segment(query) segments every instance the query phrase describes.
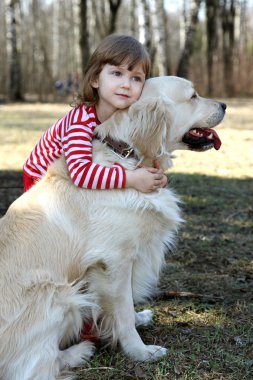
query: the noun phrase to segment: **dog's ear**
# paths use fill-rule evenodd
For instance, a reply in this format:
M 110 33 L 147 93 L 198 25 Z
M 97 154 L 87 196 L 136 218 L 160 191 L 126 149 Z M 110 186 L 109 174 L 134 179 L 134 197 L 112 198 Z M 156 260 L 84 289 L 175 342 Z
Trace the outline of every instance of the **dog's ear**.
M 164 145 L 168 129 L 172 123 L 173 111 L 172 113 L 173 103 L 168 98 L 161 96 L 157 98 L 148 98 L 140 99 L 129 108 L 128 114 L 130 119 L 132 134 L 131 138 L 134 146 L 145 156 L 148 157 L 153 158 L 160 154 L 166 149 Z

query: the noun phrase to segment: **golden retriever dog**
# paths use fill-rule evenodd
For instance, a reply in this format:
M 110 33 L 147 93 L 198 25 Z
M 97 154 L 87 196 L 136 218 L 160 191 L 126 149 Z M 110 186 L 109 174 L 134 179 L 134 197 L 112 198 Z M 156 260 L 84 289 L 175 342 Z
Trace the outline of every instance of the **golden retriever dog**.
M 93 321 L 98 334 L 119 345 L 125 354 L 138 361 L 157 360 L 166 354 L 166 348 L 154 345 L 145 345 L 137 331 L 136 326 L 149 323 L 152 319 L 152 312 L 148 310 L 136 313 L 133 306 L 144 301 L 155 292 L 166 251 L 173 246 L 181 220 L 178 198 L 169 187 L 145 194 L 132 189 L 110 190 L 89 190 L 76 187 L 70 180 L 64 159 L 59 159 L 49 168 L 45 177 L 12 204 L 0 222 L 0 379 L 5 380 L 37 380 L 70 379 L 69 368 L 84 363 L 94 352 L 93 342 L 77 340 L 85 320 Z M 94 161 L 107 166 L 118 162 L 128 169 L 135 169 L 138 164 L 149 165 L 156 159 L 162 169 L 166 169 L 172 165 L 171 154 L 176 149 L 206 150 L 213 147 L 218 149 L 221 143 L 217 133 L 211 129 L 221 122 L 225 114 L 226 104 L 200 97 L 190 81 L 175 77 L 160 77 L 147 80 L 141 98 L 128 109 L 115 112 L 109 120 L 97 128 L 97 135 L 94 141 Z M 113 142 L 124 141 L 129 147 L 129 154 L 120 154 L 107 139 L 108 135 Z

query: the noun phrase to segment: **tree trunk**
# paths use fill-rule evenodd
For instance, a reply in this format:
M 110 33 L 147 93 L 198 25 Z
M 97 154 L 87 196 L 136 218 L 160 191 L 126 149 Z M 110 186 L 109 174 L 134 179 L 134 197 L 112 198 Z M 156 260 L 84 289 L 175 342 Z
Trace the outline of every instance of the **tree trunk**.
M 116 29 L 116 25 L 117 17 L 120 5 L 121 5 L 121 0 L 109 0 L 110 10 L 110 19 L 109 26 L 108 30 L 109 34 L 114 33 Z
M 223 62 L 224 68 L 223 72 L 224 76 L 224 83 L 225 91 L 227 96 L 234 96 L 234 56 L 235 34 L 235 0 L 222 0 L 222 10 L 221 15 L 222 19 L 223 41 Z
M 166 12 L 164 6 L 164 0 L 157 0 L 156 3 L 156 20 L 154 30 L 157 34 L 157 53 L 159 60 L 159 75 L 167 75 L 171 72 L 169 56 L 169 47 L 168 40 L 169 42 L 167 26 Z
M 109 14 L 108 8 L 109 8 L 108 4 L 103 1 L 104 2 L 98 2 L 92 1 L 92 9 L 93 17 L 95 17 L 95 25 L 92 27 L 96 29 L 99 39 L 99 41 L 103 38 L 108 34 L 108 12 Z
M 148 4 L 147 0 L 142 0 L 143 9 L 144 23 L 144 43 L 146 48 L 149 52 L 151 55 L 151 47 L 152 43 L 151 32 L 151 21 L 149 4 Z
M 206 19 L 207 41 L 207 65 L 208 87 L 208 93 L 211 97 L 213 95 L 214 85 L 214 63 L 217 57 L 218 41 L 218 24 L 217 22 L 218 18 L 219 0 L 206 0 Z
M 7 70 L 7 41 L 6 37 L 7 33 L 6 18 L 6 7 L 5 0 L 1 1 L 3 2 L 0 1 L 0 48 L 2 52 L 0 55 L 0 73 L 3 75 L 0 75 L 0 94 L 5 96 L 8 92 L 8 88 L 9 86 L 7 82 L 7 78 L 9 77 L 9 74 Z
M 190 59 L 192 55 L 194 47 L 194 43 L 196 31 L 196 29 L 198 21 L 198 16 L 200 5 L 202 0 L 192 0 L 192 4 L 190 18 L 190 22 L 186 32 L 186 37 L 185 44 L 179 63 L 177 71 L 177 76 L 188 78 Z
M 186 32 L 187 14 L 186 9 L 186 0 L 179 0 L 179 46 L 180 50 L 183 50 L 184 46 L 185 46 Z
M 88 0 L 80 0 L 80 46 L 81 54 L 82 70 L 84 71 L 90 56 L 89 36 L 88 19 L 87 15 L 88 11 Z
M 130 11 L 131 23 L 131 29 L 132 35 L 138 38 L 138 26 L 137 9 L 137 4 L 136 0 L 131 0 L 130 7 L 131 7 Z
M 18 12 L 20 12 L 20 4 L 19 0 L 11 0 L 9 8 L 10 8 L 10 24 L 11 46 L 11 52 L 10 75 L 10 84 L 9 88 L 10 100 L 15 101 L 23 101 L 24 99 L 21 86 L 22 85 L 21 72 L 21 66 L 20 53 L 18 47 L 17 39 L 18 35 L 17 30 L 17 23 L 18 25 L 17 16 Z
M 151 12 L 148 0 L 141 0 L 142 2 L 143 11 L 144 25 L 143 24 L 144 30 L 144 44 L 146 48 L 150 55 L 151 63 L 152 61 L 151 72 L 151 76 L 155 76 L 156 74 L 156 69 L 154 64 L 155 60 L 156 51 L 157 51 L 152 39 L 152 29 L 151 16 Z

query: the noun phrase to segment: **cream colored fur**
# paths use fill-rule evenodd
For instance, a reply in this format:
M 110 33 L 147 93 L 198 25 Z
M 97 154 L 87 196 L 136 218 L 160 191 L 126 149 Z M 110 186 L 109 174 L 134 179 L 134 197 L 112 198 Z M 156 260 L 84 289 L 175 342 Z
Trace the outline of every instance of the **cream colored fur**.
M 69 378 L 64 369 L 84 363 L 93 353 L 93 345 L 87 342 L 78 343 L 78 335 L 84 320 L 92 318 L 98 325 L 99 330 L 121 346 L 122 350 L 134 360 L 156 360 L 166 354 L 166 349 L 159 346 L 145 345 L 137 331 L 135 325 L 148 324 L 152 319 L 152 313 L 148 310 L 135 314 L 134 305 L 152 296 L 156 288 L 166 251 L 173 246 L 174 238 L 181 221 L 178 199 L 171 189 L 167 188 L 148 194 L 144 194 L 132 189 L 118 190 L 86 190 L 75 187 L 70 180 L 64 160 L 60 158 L 50 167 L 46 176 L 34 187 L 15 201 L 0 222 L 1 237 L 0 244 L 0 378 L 4 380 L 48 380 Z M 182 135 L 193 126 L 213 127 L 223 119 L 224 111 L 218 102 L 201 98 L 192 100 L 193 85 L 188 81 L 174 77 L 161 77 L 148 80 L 139 101 L 128 110 L 116 112 L 109 121 L 97 127 L 97 133 L 102 137 L 108 134 L 114 138 L 125 141 L 134 147 L 143 163 L 148 164 L 156 157 L 164 170 L 171 165 L 171 152 L 175 149 L 187 149 L 182 142 Z M 116 161 L 128 169 L 134 169 L 138 163 L 135 159 L 120 158 L 100 141 L 94 139 L 94 160 L 100 164 L 110 166 Z

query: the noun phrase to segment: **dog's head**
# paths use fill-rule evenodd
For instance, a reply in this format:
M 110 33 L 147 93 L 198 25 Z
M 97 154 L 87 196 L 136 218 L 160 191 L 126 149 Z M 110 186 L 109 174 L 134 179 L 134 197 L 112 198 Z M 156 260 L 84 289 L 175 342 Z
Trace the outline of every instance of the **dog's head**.
M 164 151 L 171 152 L 177 149 L 189 149 L 199 151 L 204 151 L 212 148 L 219 149 L 221 144 L 219 136 L 212 128 L 219 124 L 225 115 L 226 105 L 217 101 L 200 97 L 191 82 L 182 78 L 170 76 L 152 78 L 146 81 L 142 94 L 139 100 L 130 107 L 128 113 L 134 127 L 133 142 L 144 154 L 155 155 Z
M 168 168 L 171 164 L 171 154 L 174 150 L 183 149 L 189 149 L 197 151 L 204 151 L 212 148 L 219 149 L 221 142 L 217 134 L 212 128 L 219 124 L 225 115 L 226 105 L 217 101 L 200 97 L 190 81 L 178 77 L 168 76 L 148 79 L 145 84 L 142 94 L 139 100 L 126 110 L 118 110 L 96 130 L 101 139 L 108 135 L 117 141 L 123 141 L 133 148 L 140 159 L 149 162 L 155 159 L 159 159 L 159 165 L 164 169 Z

